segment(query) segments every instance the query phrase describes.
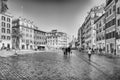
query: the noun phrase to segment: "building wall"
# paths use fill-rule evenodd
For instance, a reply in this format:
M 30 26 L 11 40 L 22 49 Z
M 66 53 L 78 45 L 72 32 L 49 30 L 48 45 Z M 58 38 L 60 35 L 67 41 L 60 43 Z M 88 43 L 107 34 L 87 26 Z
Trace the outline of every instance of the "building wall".
M 60 32 L 55 32 L 51 31 L 53 32 L 48 32 L 47 35 L 47 46 L 50 48 L 61 48 L 69 46 L 68 45 L 68 37 L 66 33 Z
M 108 3 L 110 4 L 105 7 L 106 15 L 106 52 L 109 53 L 115 53 L 113 51 L 115 48 L 115 28 L 116 26 L 115 19 L 116 21 L 115 17 L 116 19 L 115 12 L 115 1 L 114 0 L 110 3 Z
M 41 49 L 45 49 L 46 45 L 46 32 L 41 31 L 37 29 L 34 29 L 34 42 L 35 48 L 40 50 Z
M 117 18 L 116 19 L 117 31 L 118 37 L 117 35 L 116 45 L 116 49 L 117 55 L 120 55 L 120 36 L 119 38 L 120 34 L 120 1 L 118 0 L 117 5 L 116 3 L 116 7 L 117 15 L 116 13 Z
M 95 21 L 96 27 L 96 48 L 99 49 L 100 49 L 100 48 L 104 50 L 105 53 L 105 15 L 103 15 Z
M 82 30 L 81 26 L 78 31 L 78 42 L 79 46 L 77 47 L 81 48 L 82 47 L 82 43 L 81 45 L 82 41 L 81 39 L 82 35 L 81 28 Z
M 12 39 L 11 35 L 12 29 L 12 16 L 10 14 L 4 13 L 6 14 L 0 14 L 0 50 L 3 45 L 3 43 L 5 47 L 9 46 L 7 47 L 12 48 Z
M 19 48 L 22 49 L 34 49 L 34 27 L 33 22 L 24 18 L 19 18 L 13 21 L 13 28 L 18 28 L 21 34 L 22 34 L 22 38 L 20 38 Z
M 85 20 L 85 41 L 86 47 L 96 48 L 95 47 L 96 43 L 95 45 L 95 39 L 96 35 L 95 37 L 96 33 L 96 32 L 94 28 L 95 26 L 94 25 L 94 21 L 103 14 L 104 14 L 104 8 L 103 7 L 105 6 L 100 6 L 92 8 Z

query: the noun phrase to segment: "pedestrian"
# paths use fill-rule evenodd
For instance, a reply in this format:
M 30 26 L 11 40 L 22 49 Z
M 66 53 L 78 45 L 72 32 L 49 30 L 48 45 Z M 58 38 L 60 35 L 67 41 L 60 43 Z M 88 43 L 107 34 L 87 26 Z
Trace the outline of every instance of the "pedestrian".
M 90 61 L 91 58 L 91 48 L 88 48 L 88 57 Z
M 68 52 L 68 48 L 65 48 L 65 54 L 66 56 Z
M 71 50 L 71 49 L 72 48 L 68 47 L 68 52 L 70 56 Z
M 94 49 L 92 47 L 92 54 L 94 54 Z
M 102 52 L 102 49 L 101 48 L 99 50 L 101 56 Z
M 116 49 L 114 49 L 114 55 L 116 55 Z

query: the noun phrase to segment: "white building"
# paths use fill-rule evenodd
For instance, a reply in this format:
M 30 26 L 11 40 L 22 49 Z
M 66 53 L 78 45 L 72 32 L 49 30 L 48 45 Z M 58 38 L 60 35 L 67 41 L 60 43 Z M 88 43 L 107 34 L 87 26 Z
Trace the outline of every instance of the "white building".
M 4 13 L 6 14 L 0 14 L 0 50 L 4 45 L 4 47 L 11 48 L 12 48 L 12 40 L 11 36 L 12 30 L 12 16 L 10 14 Z
M 57 30 L 52 30 L 52 31 L 47 33 L 47 46 L 50 48 L 60 48 L 67 47 L 68 46 L 68 42 L 66 41 L 68 41 L 68 37 L 66 33 L 61 32 L 57 32 Z
M 102 15 L 102 16 L 98 18 L 95 22 L 96 28 L 96 48 L 98 49 L 102 48 L 100 49 L 104 50 L 105 53 L 105 14 Z
M 78 44 L 79 44 L 78 48 L 81 48 L 82 46 L 82 30 L 81 32 L 82 28 L 81 26 L 78 31 Z
M 120 55 L 120 0 L 118 0 L 118 2 L 116 4 L 116 22 L 117 28 L 116 26 L 117 34 L 116 47 L 116 51 L 117 55 Z
M 13 29 L 12 27 L 13 30 L 17 28 L 23 35 L 22 34 L 22 38 L 20 38 L 19 43 L 19 48 L 22 49 L 34 49 L 34 27 L 33 22 L 25 18 L 21 18 L 20 16 L 20 18 L 13 20 Z M 14 38 L 13 41 L 13 47 L 15 47 L 14 44 Z
M 89 47 L 94 48 L 96 44 L 95 42 L 96 38 L 95 40 L 96 36 L 95 37 L 96 34 L 95 27 L 94 23 L 97 18 L 98 20 L 98 16 L 99 18 L 103 13 L 104 15 L 104 6 L 103 5 L 99 6 L 98 6 L 91 9 L 86 18 L 84 23 L 85 25 L 84 24 L 85 28 L 84 31 L 85 29 L 85 40 L 86 48 Z
M 106 34 L 105 32 L 106 36 L 106 53 L 113 54 L 115 54 L 114 50 L 116 49 L 116 0 L 107 0 L 106 2 L 105 13 L 106 11 L 105 15 L 106 14 L 105 18 L 106 24 L 105 30 Z
M 34 43 L 35 49 L 41 50 L 45 50 L 46 48 L 46 32 L 39 30 L 37 26 L 34 30 Z

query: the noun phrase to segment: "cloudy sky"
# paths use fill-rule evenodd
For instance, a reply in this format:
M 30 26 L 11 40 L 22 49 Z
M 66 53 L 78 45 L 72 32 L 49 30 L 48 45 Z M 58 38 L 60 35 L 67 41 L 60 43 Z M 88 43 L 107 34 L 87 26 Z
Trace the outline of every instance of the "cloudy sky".
M 17 17 L 22 16 L 35 22 L 33 23 L 40 28 L 39 29 L 46 31 L 51 31 L 53 29 L 58 29 L 58 31 L 62 31 L 68 33 L 69 35 L 73 35 L 77 36 L 77 33 L 79 28 L 82 24 L 87 13 L 91 7 L 105 3 L 105 0 L 8 0 L 8 2 L 9 12 L 13 14 L 13 15 Z

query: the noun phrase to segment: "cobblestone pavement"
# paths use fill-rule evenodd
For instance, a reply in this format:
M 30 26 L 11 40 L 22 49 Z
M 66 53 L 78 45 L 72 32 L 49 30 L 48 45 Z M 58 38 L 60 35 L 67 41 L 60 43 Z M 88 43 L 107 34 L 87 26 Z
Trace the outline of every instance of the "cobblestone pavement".
M 49 52 L 45 53 L 45 52 L 30 54 L 21 55 L 17 56 L 13 56 L 5 58 L 0 57 L 0 80 L 120 80 L 120 60 L 118 59 L 112 59 L 101 56 L 93 55 L 91 59 L 91 61 L 89 61 L 86 54 L 81 53 L 77 51 L 73 51 L 71 55 L 65 56 L 64 56 L 62 52 L 53 52 L 55 53 Z

